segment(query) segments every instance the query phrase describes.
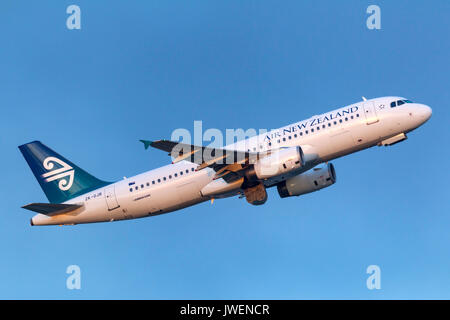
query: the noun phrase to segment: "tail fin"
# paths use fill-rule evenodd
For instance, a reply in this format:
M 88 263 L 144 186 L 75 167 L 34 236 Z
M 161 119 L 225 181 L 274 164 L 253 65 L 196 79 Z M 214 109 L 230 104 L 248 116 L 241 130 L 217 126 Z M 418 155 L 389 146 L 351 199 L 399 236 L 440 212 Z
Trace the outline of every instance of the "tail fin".
M 47 197 L 50 203 L 61 203 L 87 192 L 91 191 L 109 184 L 108 182 L 102 181 L 91 175 L 38 141 L 35 141 L 19 146 L 19 148 Z

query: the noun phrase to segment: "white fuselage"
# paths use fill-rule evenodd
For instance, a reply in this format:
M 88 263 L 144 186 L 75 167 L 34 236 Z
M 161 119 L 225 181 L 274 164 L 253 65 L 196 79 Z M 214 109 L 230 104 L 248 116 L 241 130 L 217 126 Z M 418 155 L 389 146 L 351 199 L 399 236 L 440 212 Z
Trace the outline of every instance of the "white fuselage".
M 408 103 L 394 108 L 390 107 L 391 102 L 404 99 L 400 97 L 385 97 L 360 102 L 313 117 L 227 146 L 224 148 L 254 152 L 261 152 L 282 147 L 300 146 L 306 156 L 313 154 L 318 155 L 310 164 L 311 168 L 318 164 L 364 149 L 374 146 L 400 134 L 409 132 L 424 123 L 431 115 L 431 109 L 427 106 L 415 103 Z M 85 204 L 80 210 L 67 214 L 62 214 L 51 217 L 39 213 L 32 220 L 32 225 L 50 225 L 88 223 L 139 218 L 170 212 L 211 199 L 211 197 L 202 195 L 201 190 L 212 181 L 215 174 L 214 170 L 207 168 L 195 172 L 196 164 L 184 161 L 155 169 L 90 192 L 65 202 L 71 204 Z M 271 186 L 280 181 L 280 176 L 264 181 L 265 186 Z

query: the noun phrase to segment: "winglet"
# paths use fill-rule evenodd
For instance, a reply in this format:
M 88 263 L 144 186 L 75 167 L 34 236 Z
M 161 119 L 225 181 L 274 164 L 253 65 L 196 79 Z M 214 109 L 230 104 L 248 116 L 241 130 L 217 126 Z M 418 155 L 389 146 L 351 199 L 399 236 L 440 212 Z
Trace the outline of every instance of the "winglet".
M 151 144 L 152 142 L 153 141 L 143 140 L 138 140 L 144 144 L 145 150 L 147 150 Z

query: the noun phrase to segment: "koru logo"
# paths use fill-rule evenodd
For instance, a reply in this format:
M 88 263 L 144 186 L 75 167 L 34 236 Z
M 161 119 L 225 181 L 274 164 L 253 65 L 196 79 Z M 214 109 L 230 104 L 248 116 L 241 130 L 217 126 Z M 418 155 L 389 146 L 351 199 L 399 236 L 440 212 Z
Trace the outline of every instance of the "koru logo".
M 45 169 L 50 171 L 42 175 L 46 182 L 50 182 L 56 180 L 61 179 L 58 184 L 59 190 L 66 191 L 70 189 L 73 183 L 74 177 L 74 169 L 66 163 L 57 158 L 53 157 L 48 157 L 43 161 L 43 165 Z M 61 166 L 60 168 L 54 169 L 55 163 Z M 67 175 L 69 178 L 69 180 L 66 179 Z

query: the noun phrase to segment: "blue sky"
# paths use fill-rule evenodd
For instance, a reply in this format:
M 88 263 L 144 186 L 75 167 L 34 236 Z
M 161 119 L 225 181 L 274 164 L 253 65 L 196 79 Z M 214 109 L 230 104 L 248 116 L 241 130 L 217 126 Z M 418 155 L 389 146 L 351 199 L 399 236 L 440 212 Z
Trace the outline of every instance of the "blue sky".
M 0 141 L 3 171 L 0 186 L 0 298 L 127 299 L 387 299 L 450 298 L 450 240 L 448 146 L 449 130 L 450 34 L 449 1 L 255 1 L 27 1 L 5 0 L 0 3 L 0 28 L 2 36 L 0 55 Z M 29 227 L 30 213 L 20 208 L 23 204 L 47 201 L 16 146 L 38 139 L 102 180 L 116 180 L 167 164 L 171 160 L 160 150 L 145 150 L 138 140 L 168 138 L 175 128 L 192 129 L 194 120 L 203 120 L 203 128 L 274 128 L 362 100 L 360 96 L 398 95 L 431 105 L 434 114 L 428 123 L 409 135 L 408 140 L 389 148 L 374 148 L 333 161 L 339 180 L 330 188 L 297 198 L 280 199 L 275 190 L 269 190 L 269 200 L 264 206 L 254 207 L 237 198 L 205 203 L 177 212 L 145 219 L 70 227 Z M 71 4 L 79 4 L 82 14 L 82 30 L 66 29 L 66 7 Z M 82 274 L 82 290 L 66 290 L 66 267 L 79 264 Z M 372 3 L 381 7 L 381 30 L 366 29 L 366 8 Z M 381 268 L 381 290 L 366 289 L 366 268 L 373 263 Z

